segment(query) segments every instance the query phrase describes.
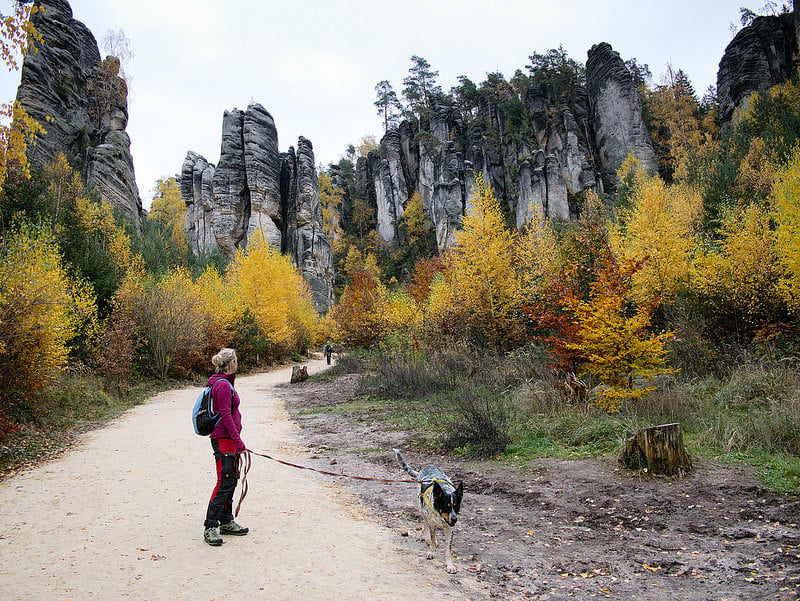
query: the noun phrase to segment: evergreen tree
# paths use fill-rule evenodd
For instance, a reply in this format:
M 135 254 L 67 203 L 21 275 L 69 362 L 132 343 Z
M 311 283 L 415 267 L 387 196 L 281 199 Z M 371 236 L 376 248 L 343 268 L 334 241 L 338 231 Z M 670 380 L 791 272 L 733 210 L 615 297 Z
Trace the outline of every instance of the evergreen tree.
M 391 85 L 387 80 L 382 80 L 375 86 L 376 96 L 376 100 L 374 104 L 377 108 L 377 114 L 383 118 L 384 124 L 384 130 L 388 131 L 390 124 L 396 123 L 398 116 L 398 111 L 402 110 L 402 105 L 398 99 L 396 94 Z
M 472 117 L 479 104 L 480 93 L 475 83 L 470 80 L 467 76 L 463 75 L 458 77 L 459 85 L 451 88 L 451 95 L 454 99 L 459 110 L 464 117 Z
M 436 82 L 439 72 L 431 70 L 431 66 L 427 60 L 414 54 L 411 58 L 413 64 L 409 71 L 409 75 L 403 81 L 404 85 L 403 96 L 408 101 L 411 114 L 419 119 L 420 128 L 424 116 L 429 113 L 432 107 L 434 96 L 443 94 L 441 88 Z
M 534 53 L 529 56 L 531 63 L 525 67 L 531 72 L 531 83 L 535 85 L 546 85 L 552 89 L 557 96 L 564 96 L 571 100 L 578 88 L 585 85 L 585 66 L 569 57 L 561 45 L 556 49 L 550 49 L 544 54 Z

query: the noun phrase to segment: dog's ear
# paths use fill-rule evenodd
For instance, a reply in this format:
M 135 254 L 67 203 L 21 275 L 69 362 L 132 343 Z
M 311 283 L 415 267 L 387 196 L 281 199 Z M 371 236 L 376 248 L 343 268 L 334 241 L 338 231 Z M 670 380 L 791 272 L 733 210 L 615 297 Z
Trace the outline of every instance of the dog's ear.
M 443 495 L 443 491 L 440 485 L 437 481 L 433 481 L 433 496 L 434 500 L 436 500 L 440 499 Z
M 455 510 L 456 512 L 460 511 L 460 507 L 463 496 L 463 481 L 460 481 L 458 486 L 455 492 L 456 497 Z

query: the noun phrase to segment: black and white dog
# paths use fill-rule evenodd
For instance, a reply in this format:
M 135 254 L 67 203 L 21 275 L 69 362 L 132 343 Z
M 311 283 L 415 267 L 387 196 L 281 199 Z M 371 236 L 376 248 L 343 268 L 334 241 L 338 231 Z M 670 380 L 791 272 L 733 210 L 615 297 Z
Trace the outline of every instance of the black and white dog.
M 426 559 L 433 559 L 435 555 L 436 543 L 436 532 L 439 528 L 444 531 L 445 543 L 446 569 L 448 573 L 456 573 L 456 568 L 453 562 L 452 551 L 452 532 L 457 520 L 463 495 L 463 482 L 459 482 L 457 488 L 440 468 L 433 466 L 429 466 L 417 471 L 409 467 L 398 449 L 394 449 L 397 461 L 402 468 L 413 478 L 420 482 L 419 503 L 421 515 L 427 529 L 429 548 Z

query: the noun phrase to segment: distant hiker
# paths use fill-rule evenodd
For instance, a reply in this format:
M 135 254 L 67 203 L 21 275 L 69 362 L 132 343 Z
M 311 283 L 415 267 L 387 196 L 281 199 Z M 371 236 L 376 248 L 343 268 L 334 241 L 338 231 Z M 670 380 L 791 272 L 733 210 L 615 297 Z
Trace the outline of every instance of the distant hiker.
M 327 341 L 323 349 L 323 353 L 329 366 L 331 363 L 332 347 L 330 341 Z
M 223 348 L 211 359 L 216 371 L 209 379 L 207 385 L 212 387 L 213 412 L 219 413 L 221 417 L 210 437 L 216 465 L 217 482 L 208 505 L 204 528 L 204 541 L 211 546 L 219 546 L 224 542 L 219 534 L 238 535 L 246 535 L 250 529 L 242 527 L 235 522 L 232 510 L 234 493 L 239 475 L 239 453 L 246 451 L 246 446 L 240 435 L 242 428 L 239 408 L 240 398 L 233 385 L 238 364 L 235 349 Z

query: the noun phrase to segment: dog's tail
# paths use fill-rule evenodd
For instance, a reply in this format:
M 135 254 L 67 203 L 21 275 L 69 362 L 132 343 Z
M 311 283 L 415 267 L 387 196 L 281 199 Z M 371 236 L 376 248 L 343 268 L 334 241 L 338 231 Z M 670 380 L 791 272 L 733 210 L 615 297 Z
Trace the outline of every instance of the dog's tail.
M 401 468 L 405 470 L 413 479 L 418 479 L 418 472 L 414 470 L 407 464 L 402 455 L 399 449 L 394 449 L 394 451 L 397 461 Z

